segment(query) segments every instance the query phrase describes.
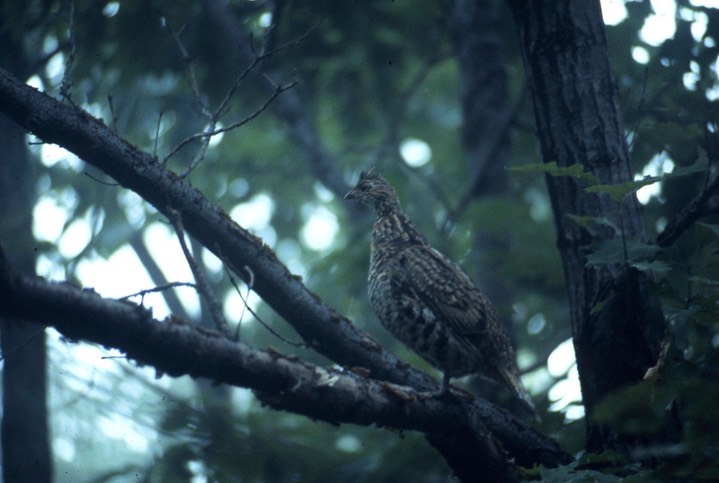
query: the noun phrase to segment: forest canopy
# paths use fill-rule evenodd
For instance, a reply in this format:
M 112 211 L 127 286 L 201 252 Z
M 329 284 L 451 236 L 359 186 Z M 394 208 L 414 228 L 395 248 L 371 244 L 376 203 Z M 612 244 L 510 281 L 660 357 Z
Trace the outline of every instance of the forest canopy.
M 708 1 L 463 0 L 430 2 L 232 1 L 36 1 L 0 4 L 0 304 L 3 387 L 2 455 L 5 481 L 388 481 L 493 480 L 590 478 L 610 482 L 624 477 L 709 480 L 719 478 L 719 305 L 719 145 L 716 104 L 719 94 L 719 5 Z M 396 188 L 403 208 L 432 245 L 460 264 L 497 308 L 511 336 L 523 379 L 543 419 L 533 423 L 497 383 L 481 376 L 458 379 L 453 399 L 425 397 L 442 375 L 381 327 L 367 300 L 367 274 L 373 216 L 369 208 L 343 200 L 361 173 L 373 166 Z

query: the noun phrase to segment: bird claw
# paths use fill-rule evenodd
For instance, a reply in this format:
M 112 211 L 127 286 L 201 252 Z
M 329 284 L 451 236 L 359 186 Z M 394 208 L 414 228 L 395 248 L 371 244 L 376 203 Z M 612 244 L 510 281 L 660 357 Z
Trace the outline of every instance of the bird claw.
M 434 390 L 436 391 L 424 391 L 418 392 L 418 399 L 441 399 L 446 397 L 449 395 L 449 391 Z
M 433 398 L 442 399 L 449 396 L 451 391 L 450 392 L 448 383 L 444 379 L 441 384 L 439 389 L 432 391 L 425 391 L 419 393 L 420 397 L 424 399 L 431 399 Z

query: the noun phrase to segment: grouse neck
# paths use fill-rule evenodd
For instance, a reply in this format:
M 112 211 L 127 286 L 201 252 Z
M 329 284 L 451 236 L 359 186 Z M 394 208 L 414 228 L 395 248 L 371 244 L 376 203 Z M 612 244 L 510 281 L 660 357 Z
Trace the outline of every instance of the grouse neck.
M 374 208 L 378 218 L 388 217 L 394 215 L 403 215 L 398 201 L 395 196 L 387 196 L 376 199 Z

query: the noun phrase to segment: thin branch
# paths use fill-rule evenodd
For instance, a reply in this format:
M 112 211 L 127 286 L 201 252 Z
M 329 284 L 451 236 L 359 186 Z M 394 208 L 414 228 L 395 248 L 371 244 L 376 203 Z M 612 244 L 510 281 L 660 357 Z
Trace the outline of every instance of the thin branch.
M 84 175 L 96 182 L 103 185 L 108 186 L 119 186 L 119 184 L 115 182 L 110 182 L 102 180 L 93 175 L 86 171 L 84 171 Z M 40 144 L 44 144 L 42 143 L 37 143 Z
M 212 136 L 236 129 L 246 124 L 256 118 L 269 107 L 270 104 L 281 94 L 296 85 L 298 81 L 294 81 L 288 84 L 277 86 L 272 94 L 256 111 L 237 122 L 221 128 L 194 134 L 186 138 L 173 148 L 171 152 L 167 155 L 163 161 L 163 165 L 167 163 L 169 159 L 181 149 L 189 143 L 198 139 L 206 139 L 209 143 L 209 140 Z M 195 168 L 197 163 L 193 163 L 185 172 L 179 175 L 184 178 Z
M 9 355 L 18 351 L 25 349 L 28 344 L 39 336 L 41 336 L 44 332 L 46 327 L 44 325 L 40 325 L 39 328 L 20 344 L 15 345 L 9 350 L 4 350 L 0 355 L 0 361 L 4 361 L 7 357 Z
M 111 95 L 108 95 L 107 98 L 112 120 L 112 127 L 113 131 L 117 133 L 117 116 L 114 107 L 113 99 Z
M 631 137 L 631 142 L 627 144 L 629 152 L 631 152 L 639 134 L 639 127 L 642 115 L 642 112 L 646 103 L 647 85 L 648 83 L 649 71 L 648 67 L 645 67 L 641 93 L 641 97 L 636 108 L 636 118 L 632 127 L 625 136 L 625 139 Z
M 247 288 L 247 292 L 244 298 L 239 294 L 241 298 L 243 298 L 244 305 L 243 306 L 243 310 L 240 316 L 238 323 L 238 328 L 241 323 L 243 318 L 244 318 L 245 310 L 250 308 L 246 300 L 248 300 L 254 284 L 254 274 L 249 267 L 245 266 L 244 268 L 248 275 L 247 284 L 246 282 Z
M 330 151 L 319 134 L 313 119 L 309 116 L 306 101 L 300 89 L 293 89 L 277 99 L 273 112 L 287 125 L 289 137 L 298 147 L 315 177 L 340 200 L 351 187 L 344 178 L 338 156 Z M 218 0 L 204 0 L 203 5 L 217 35 L 219 44 L 231 46 L 243 46 L 233 50 L 227 49 L 225 61 L 236 61 L 235 54 L 239 56 L 244 64 L 251 64 L 255 57 L 254 46 L 245 47 L 244 39 L 249 36 L 247 26 L 239 20 L 228 3 Z M 262 51 L 266 54 L 300 43 L 311 34 L 320 24 L 319 22 L 301 37 L 275 48 L 277 27 L 282 20 L 282 4 L 287 4 L 284 0 L 280 2 L 274 2 L 273 27 L 266 35 Z M 259 65 L 259 72 L 264 75 L 264 79 L 283 79 L 287 76 L 278 68 L 272 64 L 272 56 Z M 357 219 L 367 213 L 359 204 L 347 204 L 346 207 Z M 266 88 L 263 84 L 259 88 Z
M 264 51 L 272 50 L 277 42 L 279 28 L 278 27 L 282 22 L 283 14 L 286 0 L 273 0 L 270 5 L 270 11 L 272 22 L 264 33 L 263 36 L 263 43 L 262 47 Z
M 717 204 L 719 201 L 715 193 L 719 188 L 719 171 L 710 177 L 704 188 L 674 219 L 669 222 L 661 233 L 657 236 L 656 241 L 657 245 L 664 247 L 670 246 L 700 218 L 717 212 Z
M 204 133 L 214 131 L 218 120 L 216 115 L 211 111 L 208 102 L 203 97 L 198 86 L 196 71 L 195 66 L 191 58 L 180 37 L 180 33 L 173 30 L 166 18 L 163 17 L 164 25 L 170 33 L 174 40 L 180 52 L 185 63 L 189 78 L 189 84 L 195 99 L 200 108 L 200 112 L 202 116 L 208 119 L 208 125 Z M 190 173 L 204 158 L 210 142 L 211 136 L 200 136 L 200 148 L 193 158 L 183 177 Z M 167 163 L 171 155 L 178 150 L 174 150 L 163 160 L 163 165 Z M 158 121 L 158 130 L 159 128 L 159 119 Z
M 155 259 L 150 253 L 147 247 L 140 231 L 136 231 L 128 241 L 131 247 L 135 252 L 150 277 L 150 279 L 156 287 L 163 287 L 168 286 L 169 282 Z M 169 308 L 171 313 L 182 316 L 185 318 L 190 318 L 185 308 L 181 302 L 176 292 L 167 290 L 162 292 L 163 299 Z
M 176 44 L 184 62 L 189 76 L 189 84 L 194 96 L 198 103 L 202 108 L 203 115 L 210 114 L 206 104 L 203 100 L 198 85 L 195 67 L 190 55 L 184 44 L 180 38 L 180 35 L 184 29 L 184 26 L 178 33 L 172 28 L 166 17 L 162 17 L 162 22 L 172 37 Z
M 161 123 L 163 115 L 163 112 L 160 112 L 158 118 L 156 128 L 155 137 L 153 147 L 153 156 L 156 157 L 157 155 L 157 149 L 158 141 L 160 133 Z
M 227 113 L 229 102 L 249 74 L 254 71 L 261 62 L 273 55 L 304 40 L 317 26 L 312 27 L 305 33 L 296 39 L 281 45 L 267 52 L 259 53 L 255 51 L 252 35 L 250 35 L 250 44 L 253 55 L 253 59 L 249 64 L 237 77 L 216 109 L 212 110 L 207 102 L 202 97 L 198 86 L 195 69 L 188 52 L 177 33 L 170 27 L 169 23 L 165 20 L 166 27 L 172 36 L 179 49 L 186 64 L 190 79 L 190 85 L 194 96 L 201 108 L 201 114 L 208 120 L 208 124 L 204 131 L 190 136 L 186 138 L 173 148 L 163 161 L 163 165 L 180 150 L 192 141 L 199 140 L 201 145 L 186 170 L 179 175 L 184 178 L 190 174 L 204 159 L 212 136 L 239 128 L 259 115 L 282 93 L 296 85 L 297 81 L 284 85 L 272 85 L 274 90 L 271 96 L 254 112 L 243 119 L 228 126 L 218 129 L 216 127 L 220 119 Z
M 240 333 L 243 321 L 246 311 L 249 307 L 247 301 L 251 292 L 251 287 L 254 283 L 254 275 L 249 269 L 250 278 L 247 283 L 247 294 L 243 297 L 240 289 L 235 279 L 232 274 L 226 266 L 224 266 L 225 269 L 231 284 L 243 302 L 242 310 L 237 322 L 234 335 L 234 340 L 240 340 Z
M 274 93 L 254 112 L 243 119 L 227 126 L 217 130 L 213 135 L 229 131 L 238 128 L 254 119 L 267 109 L 274 99 L 284 92 L 292 88 L 298 84 L 298 81 L 293 81 L 284 85 L 278 85 L 274 86 Z
M 478 156 L 476 168 L 465 192 L 461 195 L 457 204 L 454 208 L 449 210 L 443 222 L 441 231 L 445 233 L 456 219 L 466 210 L 470 203 L 475 197 L 477 186 L 481 181 L 485 173 L 485 168 L 495 155 L 502 144 L 502 141 L 507 134 L 514 123 L 525 100 L 527 88 L 521 90 L 522 93 L 511 108 L 504 110 L 501 114 L 497 116 L 497 123 L 496 128 L 491 131 L 489 138 L 485 141 L 483 152 Z
M 71 78 L 71 72 L 74 62 L 77 48 L 75 36 L 75 5 L 74 1 L 70 1 L 69 24 L 68 28 L 69 34 L 69 40 L 71 48 L 65 67 L 59 91 L 60 95 L 63 99 L 68 101 L 71 105 L 76 106 L 73 100 L 71 91 L 73 84 Z
M 254 283 L 254 274 L 249 267 L 245 266 L 244 269 L 248 274 L 247 289 L 247 295 L 243 296 L 235 278 L 225 264 L 225 269 L 231 284 L 239 296 L 243 303 L 243 310 L 236 327 L 234 340 L 240 340 L 240 335 L 241 323 L 244 316 L 245 310 L 249 311 L 252 316 L 272 335 L 284 343 L 291 346 L 308 348 L 310 345 L 303 342 L 295 342 L 286 338 L 276 331 L 268 324 L 252 309 L 248 303 L 248 297 Z
M 234 95 L 237 89 L 243 82 L 248 75 L 262 62 L 272 56 L 292 46 L 299 44 L 305 39 L 322 23 L 318 22 L 306 32 L 297 38 L 283 44 L 277 47 L 258 54 L 254 48 L 253 35 L 249 34 L 249 42 L 254 59 L 249 65 L 237 78 L 230 89 L 228 91 L 218 107 L 215 111 L 215 115 L 219 116 L 224 113 L 230 100 Z
M 394 111 L 387 121 L 388 126 L 384 129 L 385 133 L 384 140 L 380 142 L 373 155 L 369 164 L 371 166 L 379 166 L 383 158 L 385 158 L 387 153 L 395 153 L 397 150 L 400 124 L 405 120 L 408 107 L 410 102 L 424 82 L 434 67 L 444 59 L 439 55 L 432 55 L 426 59 L 408 83 L 406 88 L 400 93 L 394 105 Z
M 131 298 L 139 296 L 143 298 L 148 294 L 161 292 L 170 289 L 180 287 L 188 287 L 197 288 L 197 284 L 189 282 L 171 282 L 166 284 L 149 289 L 142 290 L 119 298 L 117 299 L 121 301 L 128 300 Z
M 207 303 L 212 318 L 219 331 L 227 337 L 231 338 L 231 331 L 222 313 L 222 306 L 214 295 L 203 271 L 193 257 L 185 241 L 185 236 L 180 213 L 170 208 L 169 217 L 170 221 L 175 231 L 182 250 L 184 255 L 196 281 L 198 290 Z

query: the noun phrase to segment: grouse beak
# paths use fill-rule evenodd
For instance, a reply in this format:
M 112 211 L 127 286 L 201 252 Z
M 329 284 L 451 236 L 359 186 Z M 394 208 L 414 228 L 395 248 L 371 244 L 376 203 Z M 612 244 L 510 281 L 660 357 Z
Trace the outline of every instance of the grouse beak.
M 344 200 L 357 200 L 357 198 L 355 194 L 355 190 L 353 189 L 352 189 L 344 196 Z

